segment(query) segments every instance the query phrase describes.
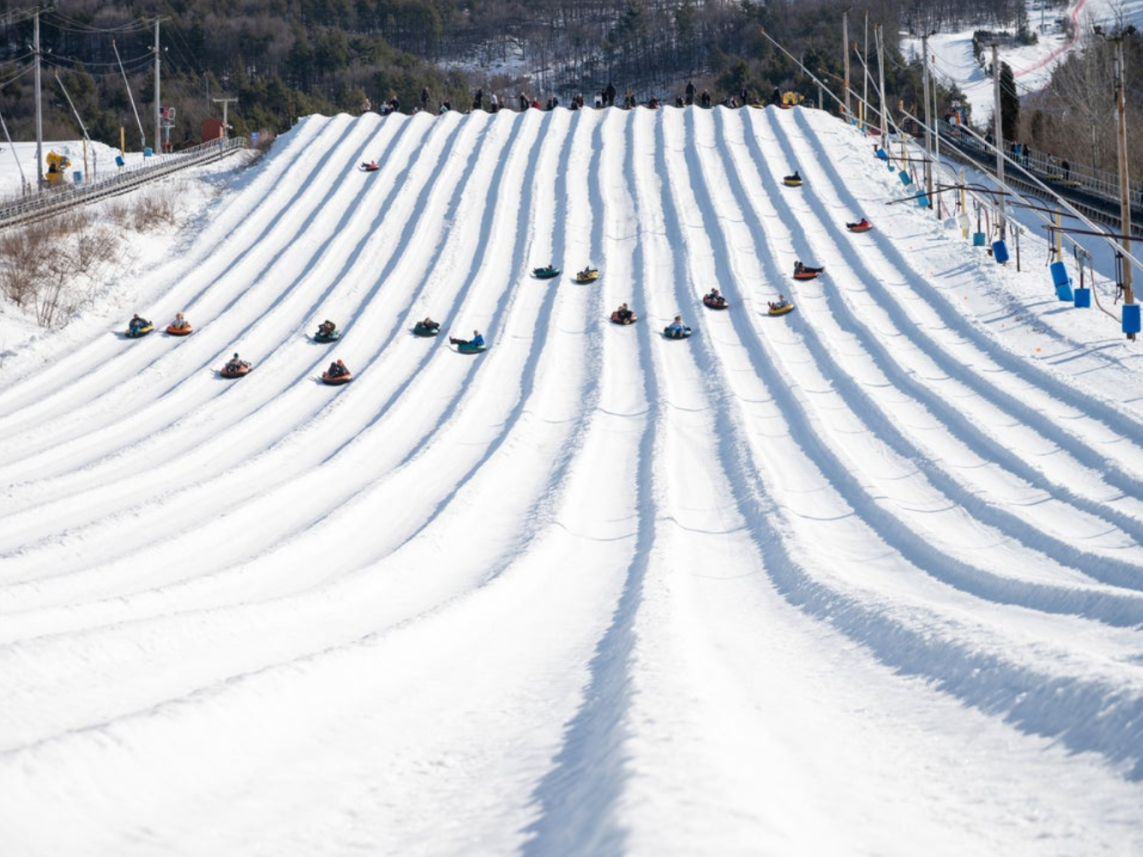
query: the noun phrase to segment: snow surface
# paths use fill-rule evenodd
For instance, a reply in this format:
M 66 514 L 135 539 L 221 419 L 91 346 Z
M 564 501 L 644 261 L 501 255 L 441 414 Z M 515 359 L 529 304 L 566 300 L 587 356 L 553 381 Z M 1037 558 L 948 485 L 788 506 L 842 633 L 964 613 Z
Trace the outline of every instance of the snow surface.
M 1120 22 L 1143 28 L 1143 0 L 1080 0 L 1065 7 L 1050 7 L 1034 0 L 1027 3 L 1029 26 L 1038 36 L 1037 44 L 998 47 L 998 58 L 1012 68 L 1017 91 L 1022 96 L 1042 90 L 1050 84 L 1051 73 L 1069 52 L 1082 47 L 1096 24 L 1112 29 Z M 983 67 L 977 62 L 972 49 L 972 29 L 963 32 L 934 34 L 929 38 L 930 70 L 939 80 L 957 83 L 971 108 L 972 123 L 982 128 L 991 122 L 994 109 L 994 80 L 984 72 L 991 59 L 987 50 Z M 920 57 L 921 39 L 902 36 L 902 52 L 911 61 Z M 1058 17 L 1072 20 L 1072 35 L 1068 36 L 1054 23 Z M 982 24 L 978 29 L 989 29 L 990 25 Z
M 10 343 L 0 374 L 0 842 L 11 855 L 621 854 L 1120 855 L 1143 850 L 1143 433 L 1139 351 L 1107 316 L 1057 303 L 1045 269 L 1002 267 L 913 204 L 857 131 L 820 111 L 712 109 L 308 117 L 220 196 L 202 190 L 203 213 L 182 231 L 136 239 L 113 288 L 62 333 Z M 410 332 L 429 313 L 457 336 L 480 328 L 491 348 L 475 357 Z M 163 323 L 179 309 L 198 327 L 190 338 L 121 336 L 132 310 Z M 603 271 L 596 285 L 531 279 L 530 269 L 552 262 L 568 273 L 590 263 Z M 351 386 L 328 388 L 316 376 L 336 357 L 357 373 Z M 256 366 L 248 378 L 224 382 L 215 371 L 236 350 Z M 677 312 L 696 330 L 689 341 L 667 341 L 658 334 Z M 345 332 L 335 347 L 308 338 L 327 316 Z M 727 312 L 704 310 L 700 297 L 716 284 L 732 301 Z M 794 259 L 827 266 L 817 281 L 792 281 Z M 624 300 L 642 319 L 623 329 L 606 318 Z M 798 307 L 780 319 L 764 311 L 779 291 Z M 876 229 L 853 236 L 842 225 L 864 214 Z M 796 166 L 807 183 L 793 190 L 779 180 Z

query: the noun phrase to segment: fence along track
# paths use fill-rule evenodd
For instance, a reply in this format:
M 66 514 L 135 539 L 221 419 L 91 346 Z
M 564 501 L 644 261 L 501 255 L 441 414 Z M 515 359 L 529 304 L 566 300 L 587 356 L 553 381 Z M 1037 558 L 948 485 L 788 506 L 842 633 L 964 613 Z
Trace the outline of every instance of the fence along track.
M 179 153 L 160 156 L 156 164 L 122 169 L 113 178 L 46 191 L 31 198 L 17 201 L 0 201 L 0 228 L 33 223 L 68 209 L 127 192 L 152 180 L 186 168 L 219 159 L 246 147 L 246 139 L 241 137 L 205 143 Z

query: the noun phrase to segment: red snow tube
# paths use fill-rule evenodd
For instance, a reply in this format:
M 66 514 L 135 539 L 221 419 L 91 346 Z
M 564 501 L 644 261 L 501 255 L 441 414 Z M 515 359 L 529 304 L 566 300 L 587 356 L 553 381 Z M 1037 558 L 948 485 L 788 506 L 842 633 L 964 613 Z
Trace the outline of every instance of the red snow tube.
M 348 373 L 334 377 L 326 372 L 322 374 L 321 379 L 323 383 L 334 386 L 346 384 L 353 380 L 353 376 L 352 373 Z
M 726 309 L 728 305 L 727 300 L 723 295 L 713 299 L 711 295 L 706 295 L 703 299 L 704 306 L 714 309 Z

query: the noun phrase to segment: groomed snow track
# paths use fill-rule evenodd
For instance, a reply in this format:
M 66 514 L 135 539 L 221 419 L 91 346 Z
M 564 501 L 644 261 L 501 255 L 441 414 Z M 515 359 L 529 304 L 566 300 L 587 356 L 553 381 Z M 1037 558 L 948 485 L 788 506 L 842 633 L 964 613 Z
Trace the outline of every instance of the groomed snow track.
M 1012 351 L 965 309 L 963 291 L 996 292 L 995 270 L 918 211 L 882 204 L 903 191 L 854 131 L 820 112 L 716 108 L 305 119 L 246 175 L 181 256 L 159 270 L 145 316 L 160 321 L 184 309 L 197 332 L 129 341 L 107 330 L 25 379 L 0 372 L 0 849 L 14 855 L 106 854 L 1126 854 L 1143 850 L 1143 501 L 1143 425 L 1132 403 L 1094 396 L 1077 378 Z M 552 262 L 567 272 L 598 265 L 598 284 L 532 280 L 531 268 Z M 457 355 L 445 339 L 478 328 L 491 346 L 479 356 Z M 235 349 L 256 366 L 246 379 L 223 382 L 215 371 Z M 331 390 L 317 376 L 336 357 L 353 369 L 354 384 Z M 343 340 L 319 347 L 307 335 L 326 317 L 339 321 Z M 445 324 L 439 341 L 412 336 L 413 322 L 430 314 Z M 728 312 L 706 312 L 700 298 L 715 284 L 733 301 Z M 696 330 L 687 342 L 659 336 L 677 312 Z M 631 328 L 609 324 L 607 314 L 625 300 L 641 317 Z M 764 311 L 778 291 L 793 296 L 797 311 L 777 319 Z M 795 258 L 827 269 L 805 284 L 790 279 Z M 876 229 L 854 236 L 843 225 L 865 213 Z M 797 167 L 806 185 L 785 189 L 780 177 Z

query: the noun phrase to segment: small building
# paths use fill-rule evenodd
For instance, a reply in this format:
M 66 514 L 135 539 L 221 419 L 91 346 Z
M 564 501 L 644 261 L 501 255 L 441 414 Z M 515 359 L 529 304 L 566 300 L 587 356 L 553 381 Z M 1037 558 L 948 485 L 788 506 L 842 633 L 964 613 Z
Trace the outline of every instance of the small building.
M 201 125 L 202 143 L 210 142 L 218 140 L 225 137 L 223 129 L 223 124 L 220 120 L 212 118 L 202 120 Z

